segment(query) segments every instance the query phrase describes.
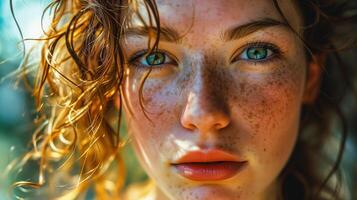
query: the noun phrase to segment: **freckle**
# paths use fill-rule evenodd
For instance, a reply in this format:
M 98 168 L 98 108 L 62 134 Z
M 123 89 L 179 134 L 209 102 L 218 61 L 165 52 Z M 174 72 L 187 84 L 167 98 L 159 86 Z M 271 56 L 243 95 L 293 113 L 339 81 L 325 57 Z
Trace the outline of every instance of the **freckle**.
M 240 87 L 240 92 L 243 93 L 245 92 L 246 83 L 242 83 L 238 86 Z
M 248 112 L 247 118 L 248 117 L 250 119 L 252 119 L 254 114 L 252 112 Z
M 256 125 L 255 123 L 255 129 L 258 130 L 259 130 L 260 126 L 261 125 L 257 123 Z
M 262 105 L 265 106 L 267 105 L 265 104 L 267 104 L 265 99 L 264 98 L 261 102 Z

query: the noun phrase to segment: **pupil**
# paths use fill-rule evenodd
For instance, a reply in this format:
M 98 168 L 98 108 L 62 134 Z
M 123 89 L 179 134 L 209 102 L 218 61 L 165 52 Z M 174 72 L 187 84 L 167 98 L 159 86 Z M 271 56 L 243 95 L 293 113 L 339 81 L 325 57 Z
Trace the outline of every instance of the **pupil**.
M 252 48 L 248 49 L 248 58 L 251 59 L 259 60 L 260 59 L 265 59 L 267 55 L 267 50 L 264 48 Z

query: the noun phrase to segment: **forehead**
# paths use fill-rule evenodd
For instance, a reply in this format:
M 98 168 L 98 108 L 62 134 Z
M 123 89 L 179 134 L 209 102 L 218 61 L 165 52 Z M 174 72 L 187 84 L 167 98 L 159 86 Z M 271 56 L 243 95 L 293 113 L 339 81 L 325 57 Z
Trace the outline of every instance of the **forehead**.
M 193 33 L 197 32 L 202 33 L 213 32 L 219 30 L 226 29 L 253 21 L 258 19 L 271 18 L 281 21 L 284 20 L 274 5 L 273 0 L 156 0 L 160 18 L 160 22 L 162 26 L 169 26 L 174 28 L 181 33 Z M 297 30 L 300 24 L 300 21 L 298 12 L 291 0 L 277 0 L 282 11 L 284 12 L 285 16 L 293 28 Z M 142 4 L 139 9 L 145 20 L 147 20 L 147 14 Z

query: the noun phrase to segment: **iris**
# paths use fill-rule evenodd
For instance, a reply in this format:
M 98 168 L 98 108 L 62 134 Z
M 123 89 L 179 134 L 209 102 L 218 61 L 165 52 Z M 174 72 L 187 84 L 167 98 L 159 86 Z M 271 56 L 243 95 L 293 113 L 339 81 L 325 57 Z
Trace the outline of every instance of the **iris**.
M 146 62 L 147 64 L 152 66 L 155 65 L 160 65 L 164 63 L 165 63 L 165 54 L 161 52 L 153 52 L 146 56 Z
M 268 49 L 263 47 L 251 47 L 246 50 L 246 57 L 249 59 L 255 60 L 259 60 L 266 59 L 268 56 Z

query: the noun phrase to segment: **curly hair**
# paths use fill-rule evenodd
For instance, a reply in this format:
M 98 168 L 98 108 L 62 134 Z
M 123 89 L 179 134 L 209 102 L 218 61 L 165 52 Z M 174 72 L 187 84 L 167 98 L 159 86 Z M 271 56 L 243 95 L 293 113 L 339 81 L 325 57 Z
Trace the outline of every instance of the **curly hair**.
M 46 7 L 43 18 L 47 12 L 52 13 L 52 20 L 48 30 L 44 31 L 44 37 L 39 39 L 42 45 L 41 60 L 37 68 L 37 74 L 32 88 L 39 116 L 36 122 L 37 128 L 33 135 L 31 150 L 22 157 L 14 168 L 21 167 L 32 161 L 39 162 L 38 181 L 19 181 L 13 184 L 15 189 L 46 188 L 54 199 L 76 199 L 90 188 L 94 189 L 97 199 L 119 198 L 125 179 L 124 162 L 120 154 L 125 142 L 120 135 L 121 118 L 123 97 L 120 87 L 125 73 L 126 63 L 122 43 L 126 28 L 130 26 L 130 18 L 135 15 L 144 22 L 141 11 L 139 13 L 138 5 L 143 4 L 150 19 L 149 23 L 154 24 L 160 29 L 159 13 L 154 0 L 74 0 L 70 1 L 55 0 Z M 351 1 L 329 0 L 300 0 L 296 3 L 303 17 L 304 35 L 295 34 L 305 43 L 306 54 L 309 61 L 320 55 L 326 58 L 325 64 L 321 65 L 323 73 L 320 92 L 313 104 L 303 106 L 299 137 L 292 156 L 280 176 L 282 199 L 340 199 L 339 188 L 342 183 L 339 170 L 347 135 L 346 117 L 341 110 L 343 97 L 349 92 L 356 92 L 352 82 L 351 67 L 340 58 L 344 50 L 350 49 L 355 50 L 356 44 L 356 30 L 351 28 L 356 24 L 356 4 Z M 336 158 L 326 156 L 324 146 L 330 137 L 336 137 L 336 132 L 341 133 Z M 160 37 L 160 30 L 155 34 L 149 34 L 148 48 L 152 51 L 157 48 Z M 116 102 L 118 106 L 116 128 L 112 126 L 112 119 L 108 114 Z M 288 25 L 289 24 L 279 6 L 278 0 L 271 0 Z M 28 71 L 25 65 L 20 72 L 25 77 Z M 55 187 L 66 184 L 62 191 L 58 192 Z M 321 167 L 329 169 L 327 173 L 320 173 Z M 336 131 L 334 124 L 339 124 L 340 131 Z M 350 33 L 342 37 L 347 40 L 341 40 L 340 35 Z M 142 81 L 141 90 L 148 73 Z M 141 103 L 144 114 L 145 104 Z M 322 164 L 321 159 L 327 161 Z

